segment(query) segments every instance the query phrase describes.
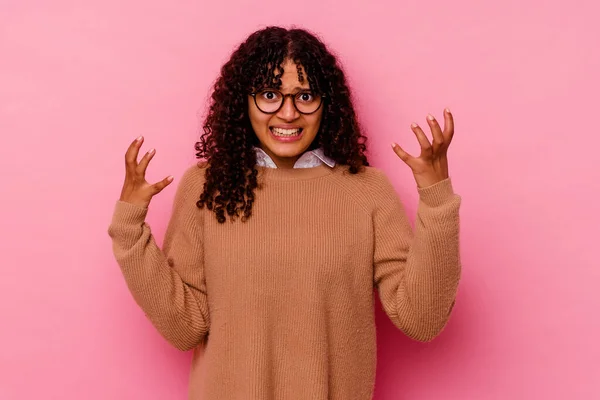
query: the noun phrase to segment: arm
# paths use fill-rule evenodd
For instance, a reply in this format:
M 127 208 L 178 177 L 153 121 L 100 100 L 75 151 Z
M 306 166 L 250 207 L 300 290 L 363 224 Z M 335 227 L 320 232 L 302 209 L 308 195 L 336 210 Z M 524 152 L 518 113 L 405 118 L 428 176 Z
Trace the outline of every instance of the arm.
M 430 186 L 418 189 L 420 195 L 414 232 L 410 225 L 403 206 L 389 180 L 385 177 L 377 197 L 377 207 L 373 217 L 375 241 L 374 248 L 374 278 L 384 310 L 395 325 L 411 338 L 421 341 L 430 341 L 440 333 L 448 321 L 454 303 L 461 272 L 459 252 L 459 210 L 461 199 L 454 192 L 449 178 Z
M 172 214 L 165 234 L 162 251 L 157 245 L 149 227 L 145 222 L 147 208 L 121 201 L 117 201 L 108 233 L 112 240 L 113 253 L 120 267 L 129 289 L 137 303 L 162 336 L 179 350 L 188 350 L 198 345 L 209 331 L 209 319 L 206 288 L 203 271 L 203 261 L 202 214 L 195 204 L 202 189 L 203 171 L 195 165 L 185 172 L 177 189 L 172 210 Z

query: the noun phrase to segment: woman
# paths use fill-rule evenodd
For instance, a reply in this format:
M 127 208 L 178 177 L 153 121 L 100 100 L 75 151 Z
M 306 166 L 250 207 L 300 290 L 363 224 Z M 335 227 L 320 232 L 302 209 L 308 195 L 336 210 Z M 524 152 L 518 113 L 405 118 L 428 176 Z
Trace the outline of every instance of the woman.
M 145 219 L 150 200 L 173 180 L 172 176 L 152 185 L 143 176 L 155 152 L 150 151 L 137 163 L 142 137 L 133 142 L 126 153 L 126 179 L 109 230 L 115 255 L 134 298 L 157 329 L 168 341 L 181 350 L 196 349 L 190 377 L 190 399 L 368 399 L 372 398 L 376 361 L 376 352 L 373 290 L 377 289 L 386 314 L 401 331 L 418 341 L 430 341 L 444 328 L 452 309 L 460 276 L 458 236 L 460 197 L 453 192 L 448 172 L 446 155 L 453 133 L 453 118 L 447 109 L 443 131 L 434 118 L 427 119 L 433 135 L 432 145 L 418 125 L 412 128 L 421 146 L 421 156 L 412 157 L 394 143 L 393 150 L 413 171 L 420 197 L 414 234 L 394 188 L 382 171 L 369 166 L 365 153 L 365 140 L 357 123 L 349 88 L 335 58 L 317 38 L 303 30 L 272 27 L 253 33 L 231 56 L 215 85 L 203 135 L 195 148 L 202 161 L 186 170 L 178 186 L 162 250 L 156 244 Z M 202 346 L 205 374 L 199 374 L 198 349 Z

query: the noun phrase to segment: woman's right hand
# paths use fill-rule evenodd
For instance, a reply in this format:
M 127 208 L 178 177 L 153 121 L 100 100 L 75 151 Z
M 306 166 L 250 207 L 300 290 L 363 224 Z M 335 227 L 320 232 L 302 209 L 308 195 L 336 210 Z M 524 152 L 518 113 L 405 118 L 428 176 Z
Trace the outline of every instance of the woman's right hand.
M 148 207 L 153 196 L 159 193 L 173 181 L 173 177 L 169 176 L 159 182 L 152 184 L 148 183 L 145 178 L 145 172 L 150 161 L 156 153 L 154 149 L 152 149 L 146 153 L 139 163 L 137 161 L 139 150 L 143 142 L 143 137 L 141 136 L 131 143 L 125 155 L 126 172 L 125 179 L 120 198 L 120 200 L 146 208 Z

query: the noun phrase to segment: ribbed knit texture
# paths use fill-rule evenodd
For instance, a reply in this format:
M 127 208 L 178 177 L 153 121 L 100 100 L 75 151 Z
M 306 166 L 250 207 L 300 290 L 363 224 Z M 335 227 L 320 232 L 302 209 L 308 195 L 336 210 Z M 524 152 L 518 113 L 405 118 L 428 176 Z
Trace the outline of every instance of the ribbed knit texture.
M 259 168 L 259 182 L 264 186 L 257 191 L 250 221 L 219 224 L 210 210 L 197 208 L 196 204 L 203 187 L 205 166 L 195 165 L 186 170 L 178 184 L 172 214 L 165 236 L 162 250 L 158 247 L 145 220 L 147 209 L 117 200 L 108 232 L 113 242 L 113 251 L 134 299 L 161 334 L 178 349 L 187 350 L 204 346 L 204 379 L 198 372 L 199 357 L 193 357 L 189 397 L 193 400 L 281 400 L 296 399 L 327 400 L 372 399 L 376 362 L 376 340 L 373 290 L 378 290 L 385 312 L 397 327 L 416 340 L 429 341 L 439 334 L 447 322 L 453 305 L 460 276 L 459 243 L 459 210 L 461 198 L 453 192 L 450 178 L 419 191 L 419 202 L 414 233 L 396 192 L 384 172 L 372 167 L 356 175 L 350 174 L 345 166 L 292 169 Z

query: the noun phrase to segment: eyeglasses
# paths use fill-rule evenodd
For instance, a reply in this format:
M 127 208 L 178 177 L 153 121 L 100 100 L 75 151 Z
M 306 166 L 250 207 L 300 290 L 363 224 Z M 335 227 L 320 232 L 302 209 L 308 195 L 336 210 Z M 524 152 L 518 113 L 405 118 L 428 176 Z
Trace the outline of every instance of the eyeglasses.
M 281 109 L 287 97 L 291 97 L 293 104 L 297 111 L 303 114 L 311 114 L 317 111 L 322 105 L 324 95 L 317 95 L 307 90 L 292 94 L 283 94 L 279 91 L 275 89 L 265 89 L 251 94 L 258 109 L 264 113 L 269 114 L 275 114 Z

